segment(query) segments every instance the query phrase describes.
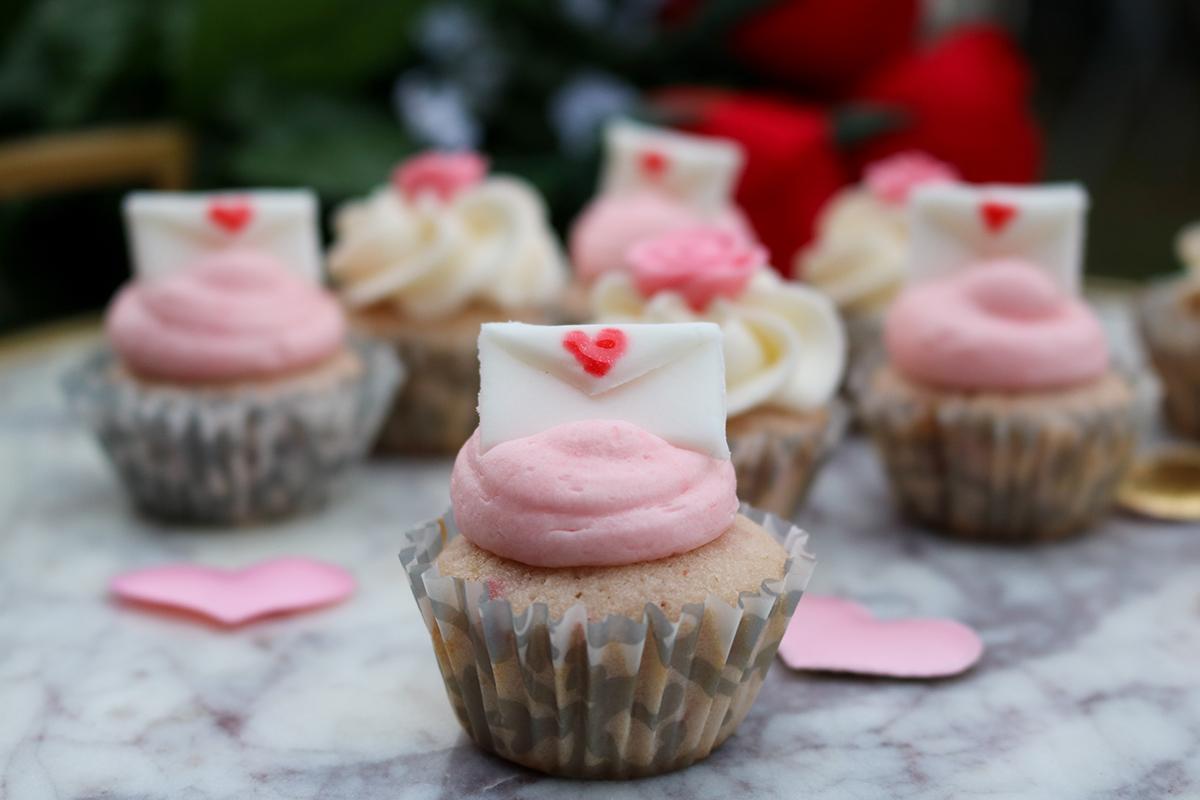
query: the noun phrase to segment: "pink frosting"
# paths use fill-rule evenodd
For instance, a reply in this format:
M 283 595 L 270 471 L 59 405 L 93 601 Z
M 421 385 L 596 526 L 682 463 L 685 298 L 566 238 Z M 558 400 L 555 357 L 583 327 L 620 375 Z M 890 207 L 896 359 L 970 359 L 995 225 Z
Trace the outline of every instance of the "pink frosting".
M 643 191 L 605 195 L 592 202 L 583 212 L 572 228 L 569 240 L 570 256 L 577 276 L 588 283 L 606 272 L 627 269 L 626 257 L 630 247 L 640 241 L 682 228 L 703 224 L 706 220 L 693 209 L 684 204 L 653 191 Z M 741 233 L 748 239 L 754 238 L 748 224 L 738 210 L 730 209 L 716 215 L 715 224 Z
M 954 390 L 1031 391 L 1055 389 L 1081 384 L 1101 377 L 1108 369 L 1108 348 L 1102 328 L 1091 310 L 1080 300 L 1062 293 L 1044 272 L 1021 260 L 996 260 L 972 266 L 950 276 L 905 290 L 890 308 L 885 325 L 885 341 L 891 360 L 903 373 L 920 382 Z
M 695 549 L 717 538 L 732 525 L 738 509 L 735 474 L 731 462 L 674 446 L 629 422 L 607 420 L 588 420 L 560 425 L 530 437 L 504 442 L 480 454 L 478 431 L 459 452 L 451 478 L 451 497 L 457 526 L 472 543 L 495 554 L 533 566 L 552 567 L 613 565 L 650 561 Z
M 908 150 L 871 163 L 864 169 L 863 178 L 870 192 L 882 202 L 894 205 L 903 205 L 913 189 L 923 184 L 952 182 L 959 180 L 959 174 L 952 166 L 922 152 Z
M 421 194 L 432 194 L 442 201 L 449 201 L 460 192 L 481 182 L 488 172 L 488 161 L 480 155 L 472 152 L 442 152 L 432 151 L 413 157 L 403 162 L 393 171 L 392 180 L 394 187 L 411 201 Z
M 301 278 L 270 256 L 254 252 L 230 250 L 207 255 L 190 266 L 161 279 L 127 284 L 111 302 L 106 321 L 108 335 L 120 357 L 132 371 L 145 377 L 182 382 L 223 381 L 269 377 L 301 370 L 331 357 L 341 349 L 346 333 L 344 316 L 336 300 L 321 288 Z
M 683 228 L 641 241 L 631 247 L 627 257 L 634 283 L 643 296 L 648 298 L 662 291 L 672 291 L 680 293 L 695 311 L 703 311 L 717 297 L 735 298 L 740 294 L 756 270 L 768 264 L 765 249 L 749 241 L 737 231 L 717 226 Z

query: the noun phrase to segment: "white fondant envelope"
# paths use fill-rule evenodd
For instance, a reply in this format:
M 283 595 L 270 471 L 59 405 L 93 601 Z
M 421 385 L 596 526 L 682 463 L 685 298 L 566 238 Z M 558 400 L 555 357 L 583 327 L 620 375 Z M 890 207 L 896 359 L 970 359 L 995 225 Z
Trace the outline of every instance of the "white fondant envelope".
M 607 153 L 602 184 L 604 192 L 633 190 L 648 188 L 664 192 L 706 213 L 718 211 L 729 204 L 744 161 L 743 152 L 739 144 L 731 140 L 687 134 L 625 120 L 618 120 L 609 124 L 605 131 Z
M 244 249 L 268 253 L 302 276 L 315 282 L 321 281 L 321 262 L 316 197 L 310 190 L 255 190 L 216 193 L 136 192 L 125 197 L 124 210 L 135 272 L 140 278 L 157 278 L 183 267 L 205 255 L 225 249 Z
M 911 239 L 910 252 L 910 281 L 919 282 L 940 276 L 981 260 L 1008 257 L 1024 259 L 1043 269 L 1065 292 L 1077 294 L 1081 284 L 1084 219 L 1088 203 L 1087 191 L 1079 184 L 1068 183 L 1029 187 L 1024 186 L 948 184 L 924 185 L 915 191 L 909 207 Z
M 593 419 L 626 421 L 647 430 L 674 445 L 707 453 L 716 458 L 729 458 L 725 429 L 724 368 L 721 329 L 713 323 L 579 325 L 575 326 L 540 326 L 509 322 L 483 324 L 479 340 L 481 387 L 479 401 L 481 449 L 485 451 L 500 443 L 532 435 L 562 424 Z M 589 353 L 605 359 L 599 364 L 589 359 Z M 612 330 L 619 330 L 620 342 L 614 342 Z

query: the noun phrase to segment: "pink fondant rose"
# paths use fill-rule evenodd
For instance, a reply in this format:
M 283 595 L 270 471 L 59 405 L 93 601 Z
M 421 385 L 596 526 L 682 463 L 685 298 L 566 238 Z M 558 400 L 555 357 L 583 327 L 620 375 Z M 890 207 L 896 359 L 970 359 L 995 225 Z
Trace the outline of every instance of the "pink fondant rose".
M 864 169 L 864 180 L 871 193 L 882 202 L 894 205 L 903 205 L 912 190 L 923 184 L 953 182 L 959 180 L 958 172 L 950 165 L 919 151 L 909 151 L 896 154 L 872 163 Z
M 733 298 L 739 295 L 756 270 L 767 265 L 766 250 L 737 232 L 723 227 L 706 226 L 683 228 L 635 244 L 628 252 L 627 259 L 635 286 L 647 298 L 664 291 L 678 292 L 695 311 L 703 311 L 717 297 Z
M 392 172 L 392 183 L 407 199 L 412 200 L 423 194 L 432 194 L 445 203 L 460 192 L 481 182 L 488 171 L 488 161 L 480 155 L 472 152 L 440 152 L 432 151 L 411 158 L 403 162 Z

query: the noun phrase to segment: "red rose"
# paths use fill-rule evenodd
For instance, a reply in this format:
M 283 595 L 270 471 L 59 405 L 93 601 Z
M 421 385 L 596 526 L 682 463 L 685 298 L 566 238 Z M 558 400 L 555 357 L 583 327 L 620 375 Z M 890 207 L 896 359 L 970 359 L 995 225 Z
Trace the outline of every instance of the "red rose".
M 728 138 L 739 142 L 746 151 L 746 165 L 736 193 L 736 201 L 748 215 L 756 233 L 770 252 L 772 266 L 785 275 L 790 273 L 795 255 L 811 236 L 813 220 L 818 210 L 848 179 L 833 143 L 827 115 L 822 109 L 759 96 L 745 95 L 717 95 L 685 92 L 680 95 L 697 102 L 689 110 L 695 115 L 688 128 L 697 133 Z
M 901 108 L 909 115 L 907 126 L 874 139 L 854 153 L 859 166 L 903 150 L 921 150 L 954 165 L 967 181 L 1029 182 L 1037 178 L 1041 159 L 1041 135 L 1029 108 L 1030 70 L 1016 46 L 1004 32 L 991 26 L 972 26 L 951 33 L 926 50 L 903 57 L 867 80 L 855 93 L 855 100 Z
M 908 52 L 913 47 L 920 6 L 915 0 L 784 0 L 751 15 L 734 30 L 730 42 L 731 49 L 738 58 L 765 73 L 801 84 L 826 96 L 839 96 L 886 63 Z

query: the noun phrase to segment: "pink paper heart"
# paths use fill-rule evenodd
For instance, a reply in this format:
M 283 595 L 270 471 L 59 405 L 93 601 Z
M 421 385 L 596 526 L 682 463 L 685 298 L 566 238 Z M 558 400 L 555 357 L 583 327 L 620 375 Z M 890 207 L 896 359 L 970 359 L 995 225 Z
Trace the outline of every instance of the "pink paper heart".
M 180 564 L 134 571 L 114 577 L 110 585 L 111 592 L 122 600 L 186 611 L 202 615 L 227 626 L 235 626 L 266 616 L 312 609 L 339 602 L 354 592 L 355 581 L 347 571 L 337 566 L 306 558 L 286 557 L 262 562 L 240 570 L 227 570 L 196 565 Z
M 805 595 L 800 602 L 777 651 L 785 663 L 793 669 L 850 673 L 905 678 L 931 678 L 952 676 L 965 671 L 977 662 L 983 651 L 982 641 L 974 630 L 956 621 L 944 619 L 908 619 L 882 620 L 873 616 L 869 609 L 855 602 L 833 597 Z

